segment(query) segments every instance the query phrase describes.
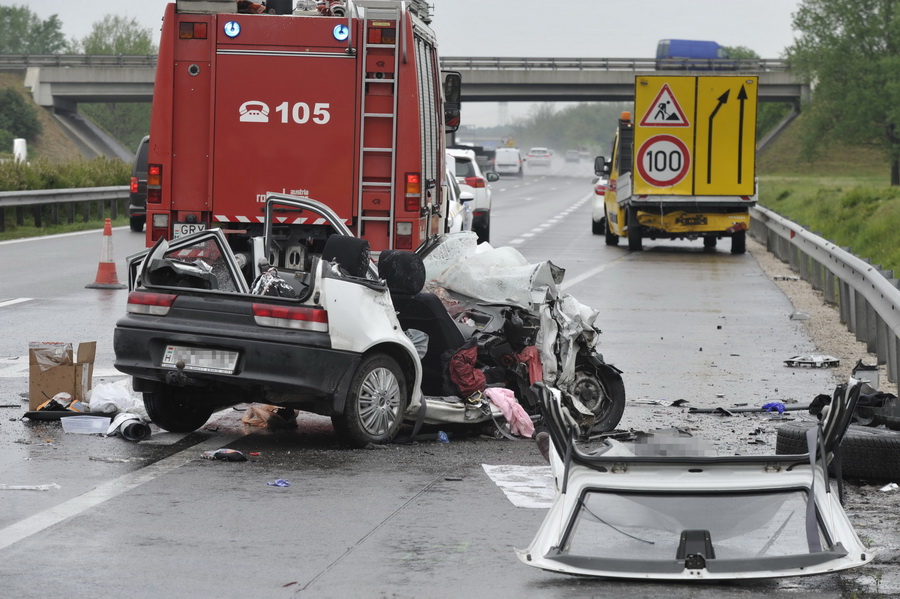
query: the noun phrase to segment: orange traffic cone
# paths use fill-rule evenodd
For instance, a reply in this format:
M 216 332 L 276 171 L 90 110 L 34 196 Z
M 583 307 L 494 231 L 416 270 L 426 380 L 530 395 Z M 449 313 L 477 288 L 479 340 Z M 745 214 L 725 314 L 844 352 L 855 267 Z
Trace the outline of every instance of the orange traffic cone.
M 116 271 L 116 267 L 113 256 L 111 220 L 108 217 L 105 221 L 103 232 L 103 243 L 101 251 L 98 269 L 94 283 L 87 284 L 85 288 L 110 289 L 124 289 L 125 285 L 119 283 Z

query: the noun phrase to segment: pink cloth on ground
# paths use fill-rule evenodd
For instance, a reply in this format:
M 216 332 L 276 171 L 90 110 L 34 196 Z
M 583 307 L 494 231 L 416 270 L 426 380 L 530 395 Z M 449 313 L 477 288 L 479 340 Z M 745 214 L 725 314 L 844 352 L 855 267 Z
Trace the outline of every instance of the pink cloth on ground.
M 518 402 L 514 394 L 510 389 L 499 388 L 487 388 L 484 392 L 490 401 L 500 409 L 509 424 L 511 433 L 527 438 L 531 438 L 534 432 L 534 425 L 531 419 L 525 410 Z

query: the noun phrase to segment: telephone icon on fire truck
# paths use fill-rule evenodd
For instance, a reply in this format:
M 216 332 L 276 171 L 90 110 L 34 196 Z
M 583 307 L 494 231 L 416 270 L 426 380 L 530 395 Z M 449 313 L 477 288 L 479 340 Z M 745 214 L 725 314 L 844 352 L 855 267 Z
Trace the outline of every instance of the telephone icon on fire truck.
M 266 103 L 259 101 L 248 101 L 243 103 L 239 109 L 240 117 L 240 122 L 253 122 L 268 123 L 268 118 L 269 108 Z

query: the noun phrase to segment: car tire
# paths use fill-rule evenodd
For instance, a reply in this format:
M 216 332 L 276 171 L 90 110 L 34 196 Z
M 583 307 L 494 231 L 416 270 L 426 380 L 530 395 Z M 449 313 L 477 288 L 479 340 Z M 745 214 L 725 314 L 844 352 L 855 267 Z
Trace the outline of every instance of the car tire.
M 603 220 L 602 218 L 605 238 L 605 242 L 607 246 L 618 246 L 620 237 L 609 229 L 608 216 L 604 216 Z
M 841 467 L 843 477 L 877 481 L 884 480 L 896 481 L 900 478 L 900 432 L 883 429 L 851 425 L 845 434 L 841 444 Z M 816 422 L 808 421 L 785 423 L 777 428 L 776 454 L 807 454 L 806 432 L 809 428 L 816 426 Z
M 717 244 L 717 238 L 712 236 L 706 236 L 702 238 L 703 240 L 703 247 L 709 249 L 715 248 Z
M 143 231 L 146 219 L 146 216 L 142 215 L 138 216 L 130 216 L 130 229 L 135 232 L 141 232 Z
M 191 432 L 200 428 L 208 421 L 213 411 L 213 405 L 204 399 L 201 391 L 165 386 L 156 392 L 143 392 L 143 402 L 148 415 L 153 422 L 160 427 L 170 432 Z
M 603 234 L 605 227 L 605 218 L 601 218 L 601 221 L 592 221 L 592 235 L 598 235 Z
M 490 242 L 490 226 L 489 215 L 483 219 L 480 220 L 478 224 L 473 223 L 472 229 L 476 234 L 478 243 Z
M 731 242 L 731 254 L 744 254 L 746 251 L 746 230 L 742 230 L 733 234 Z
M 590 429 L 591 433 L 607 432 L 613 430 L 619 423 L 623 415 L 626 401 L 624 385 L 621 377 L 606 376 L 592 368 L 576 368 L 572 392 L 584 406 L 594 413 L 595 419 Z
M 343 412 L 332 417 L 335 430 L 342 439 L 352 446 L 359 448 L 372 444 L 381 444 L 390 443 L 396 436 L 400 428 L 408 403 L 405 378 L 402 371 L 394 359 L 384 354 L 374 353 L 363 358 L 352 379 Z

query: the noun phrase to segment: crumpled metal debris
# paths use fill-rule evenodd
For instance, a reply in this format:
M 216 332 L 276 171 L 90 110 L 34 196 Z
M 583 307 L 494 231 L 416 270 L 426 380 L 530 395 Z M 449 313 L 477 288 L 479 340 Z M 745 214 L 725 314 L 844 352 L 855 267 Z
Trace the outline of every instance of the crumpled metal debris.
M 829 355 L 813 354 L 808 355 L 794 356 L 784 361 L 787 366 L 792 367 L 822 368 L 829 367 L 836 367 L 840 365 L 840 359 Z

